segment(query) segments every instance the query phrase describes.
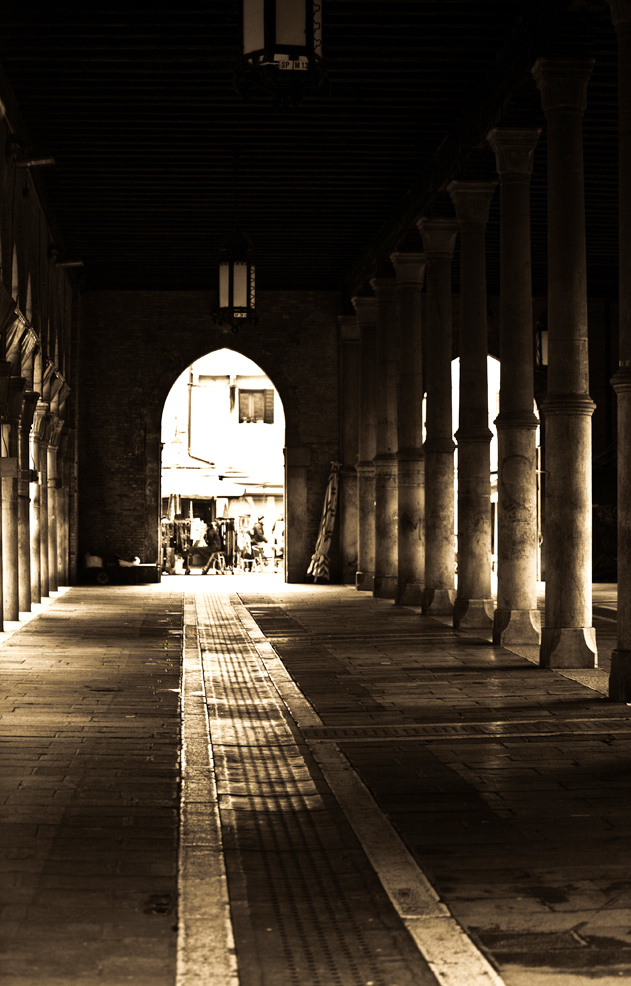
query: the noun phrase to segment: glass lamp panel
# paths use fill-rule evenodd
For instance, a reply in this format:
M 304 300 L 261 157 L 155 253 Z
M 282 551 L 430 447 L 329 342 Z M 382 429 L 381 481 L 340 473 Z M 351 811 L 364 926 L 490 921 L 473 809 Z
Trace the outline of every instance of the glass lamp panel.
M 277 46 L 287 45 L 305 47 L 306 43 L 306 5 L 305 0 L 276 0 L 276 42 Z
M 219 308 L 228 308 L 230 305 L 230 264 L 224 261 L 219 263 Z
M 253 51 L 258 51 L 264 49 L 264 0 L 243 0 L 243 35 L 244 53 L 246 56 Z
M 248 287 L 247 283 L 248 279 L 248 266 L 247 262 L 235 262 L 234 267 L 233 308 L 247 308 L 248 304 Z
M 541 331 L 541 366 L 548 366 L 548 331 Z
M 250 270 L 250 296 L 249 305 L 253 312 L 255 308 L 255 269 L 254 265 L 251 265 Z

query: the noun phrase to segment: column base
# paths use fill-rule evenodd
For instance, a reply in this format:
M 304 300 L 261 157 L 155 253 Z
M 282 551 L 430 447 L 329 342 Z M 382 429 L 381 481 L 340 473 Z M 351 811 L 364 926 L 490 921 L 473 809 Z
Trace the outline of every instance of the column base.
M 453 627 L 464 629 L 482 629 L 489 630 L 493 627 L 494 599 L 463 599 L 457 597 L 454 602 L 453 615 Z
M 538 610 L 519 610 L 497 609 L 494 614 L 493 635 L 493 644 L 508 646 L 512 644 L 530 644 L 539 645 L 541 637 L 541 618 Z
M 356 572 L 355 584 L 357 591 L 368 591 L 372 592 L 374 589 L 374 573 L 362 572 Z
M 541 636 L 540 665 L 547 668 L 563 668 L 572 669 L 597 668 L 597 647 L 594 627 L 562 628 L 543 627 Z
M 422 603 L 423 587 L 421 583 L 413 582 L 402 583 L 397 586 L 395 601 L 396 605 L 409 606 L 414 606 L 421 607 Z
M 631 651 L 617 649 L 612 652 L 610 673 L 609 680 L 609 699 L 616 702 L 631 702 Z
M 430 616 L 452 616 L 454 611 L 454 603 L 456 596 L 456 589 L 445 589 L 425 588 L 423 591 L 422 602 L 423 614 Z
M 396 576 L 375 576 L 373 594 L 376 598 L 395 599 L 397 592 L 397 580 Z

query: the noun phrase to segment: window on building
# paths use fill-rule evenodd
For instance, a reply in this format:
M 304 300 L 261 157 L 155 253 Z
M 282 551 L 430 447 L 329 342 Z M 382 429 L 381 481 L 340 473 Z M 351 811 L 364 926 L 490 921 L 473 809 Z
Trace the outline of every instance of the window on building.
M 274 389 L 265 390 L 239 390 L 239 423 L 246 423 L 263 422 L 271 425 L 274 421 Z

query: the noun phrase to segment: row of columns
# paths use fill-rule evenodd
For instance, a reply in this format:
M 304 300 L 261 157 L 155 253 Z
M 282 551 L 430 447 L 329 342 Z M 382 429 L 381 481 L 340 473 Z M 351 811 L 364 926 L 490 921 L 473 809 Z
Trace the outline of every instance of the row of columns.
M 7 382 L 8 398 L 0 427 L 2 432 L 2 453 L 0 467 L 2 501 L 0 537 L 0 629 L 6 621 L 17 621 L 35 605 L 68 580 L 68 565 L 61 562 L 67 555 L 69 515 L 67 489 L 62 484 L 59 472 L 58 454 L 64 422 L 49 402 L 41 400 L 36 392 L 26 389 L 27 381 L 22 377 L 10 377 Z
M 485 261 L 485 228 L 498 182 L 452 181 L 448 187 L 456 216 L 418 220 L 424 252 L 391 254 L 395 277 L 371 280 L 374 296 L 353 298 L 357 321 L 343 319 L 343 372 L 349 388 L 343 403 L 352 423 L 343 438 L 344 456 L 352 454 L 354 428 L 357 441 L 356 487 L 348 476 L 342 550 L 352 543 L 351 525 L 356 524 L 357 556 L 356 588 L 403 604 L 420 605 L 429 615 L 452 615 L 455 627 L 489 629 L 497 643 L 541 643 L 540 662 L 549 667 L 594 667 L 597 651 L 591 617 L 591 415 L 595 406 L 588 393 L 587 310 L 582 151 L 582 119 L 592 62 L 583 60 L 539 59 L 533 69 L 547 123 L 549 288 L 548 309 L 549 341 L 548 393 L 542 408 L 546 431 L 545 531 L 546 625 L 541 632 L 537 600 L 538 523 L 536 430 L 540 422 L 534 410 L 532 296 L 530 245 L 530 181 L 539 129 L 493 129 L 488 137 L 499 177 L 501 290 L 500 403 L 496 424 L 498 437 L 498 569 L 497 606 L 491 590 L 492 519 L 487 367 L 487 307 Z M 457 525 L 454 521 L 454 453 L 451 384 L 452 332 L 451 265 L 457 235 L 460 239 L 460 395 L 457 440 Z M 631 394 L 631 326 L 626 365 L 617 385 L 618 393 Z M 631 613 L 623 661 L 631 677 Z M 425 332 L 421 333 L 421 292 L 425 281 Z M 421 415 L 424 389 L 427 397 L 425 442 Z M 455 586 L 454 527 L 457 531 L 457 590 Z M 624 549 L 630 558 L 631 523 Z M 631 399 L 626 434 L 630 448 Z

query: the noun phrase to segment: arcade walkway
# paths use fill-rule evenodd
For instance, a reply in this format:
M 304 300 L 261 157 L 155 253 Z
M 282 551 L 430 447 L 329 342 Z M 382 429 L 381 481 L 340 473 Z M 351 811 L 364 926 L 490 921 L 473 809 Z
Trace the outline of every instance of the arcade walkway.
M 80 587 L 61 592 L 29 623 L 1 635 L 0 982 L 9 986 L 235 986 L 533 986 L 620 982 L 631 975 L 631 710 L 606 700 L 606 664 L 615 638 L 615 587 L 596 587 L 594 612 L 603 670 L 563 673 L 540 669 L 531 659 L 348 587 L 284 585 L 278 576 L 165 577 L 161 585 Z

